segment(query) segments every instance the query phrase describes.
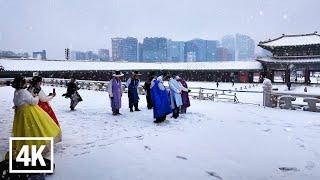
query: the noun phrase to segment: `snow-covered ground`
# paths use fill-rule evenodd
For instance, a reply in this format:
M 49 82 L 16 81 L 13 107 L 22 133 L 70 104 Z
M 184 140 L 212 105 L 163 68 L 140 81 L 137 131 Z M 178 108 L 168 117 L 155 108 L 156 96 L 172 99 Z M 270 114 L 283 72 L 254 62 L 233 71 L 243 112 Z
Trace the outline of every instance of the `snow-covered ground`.
M 257 179 L 266 180 L 270 179 L 311 180 L 318 180 L 320 176 L 320 113 L 275 109 L 249 104 L 234 104 L 230 102 L 222 102 L 202 101 L 191 99 L 192 105 L 187 114 L 183 115 L 176 120 L 169 118 L 164 124 L 154 125 L 152 117 L 152 111 L 146 109 L 145 97 L 141 96 L 140 106 L 143 111 L 130 113 L 127 108 L 128 100 L 125 93 L 123 97 L 122 116 L 112 117 L 107 93 L 87 90 L 79 90 L 84 100 L 79 104 L 76 111 L 68 111 L 69 100 L 60 96 L 65 92 L 66 88 L 56 88 L 58 95 L 51 103 L 61 124 L 63 135 L 63 141 L 55 146 L 55 156 L 56 170 L 54 175 L 48 177 L 48 179 L 157 179 L 211 179 L 238 180 Z M 0 154 L 3 155 L 8 149 L 8 140 L 12 126 L 13 115 L 12 106 L 13 89 L 9 87 L 0 87 L 0 128 Z M 240 102 L 262 104 L 262 93 L 238 93 Z M 215 83 L 190 82 L 188 86 L 197 87 L 217 88 Z M 220 83 L 219 88 L 225 89 L 243 88 L 249 84 L 235 84 L 235 88 L 228 83 Z M 253 91 L 261 91 L 261 84 L 249 89 Z M 320 90 L 320 87 L 308 87 L 309 91 L 315 92 Z M 293 87 L 294 91 L 303 92 L 303 87 Z M 49 93 L 53 88 L 45 85 L 44 90 Z M 281 171 L 280 167 L 288 167 L 291 171 Z M 285 90 L 285 86 L 279 85 L 279 90 Z
M 113 62 L 91 61 L 70 61 L 48 60 L 20 60 L 4 59 L 0 59 L 0 65 L 6 70 L 12 70 L 43 71 L 58 71 L 67 70 L 65 71 L 75 70 L 130 70 L 133 66 L 135 70 L 147 70 L 145 69 L 154 70 L 217 70 L 261 70 L 262 66 L 260 62 L 254 61 L 229 61 L 207 62 L 197 62 L 177 63 L 167 62 L 147 63 L 139 62 L 141 63 L 133 62 Z

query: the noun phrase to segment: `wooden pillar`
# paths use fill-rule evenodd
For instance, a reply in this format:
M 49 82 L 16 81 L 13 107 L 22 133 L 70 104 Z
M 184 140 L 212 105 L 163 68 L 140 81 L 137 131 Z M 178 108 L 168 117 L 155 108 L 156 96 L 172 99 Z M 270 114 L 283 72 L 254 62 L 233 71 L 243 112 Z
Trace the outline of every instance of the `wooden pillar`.
M 287 67 L 285 73 L 285 81 L 286 83 L 290 82 L 290 72 L 291 74 L 289 67 Z
M 249 80 L 248 78 L 249 83 L 253 83 L 254 75 L 254 73 L 253 72 L 249 72 L 248 76 Z
M 270 70 L 270 79 L 273 84 L 274 82 L 274 70 Z
M 310 71 L 308 67 L 307 66 L 304 72 L 305 76 L 305 82 L 307 85 L 310 84 L 311 80 L 310 82 Z

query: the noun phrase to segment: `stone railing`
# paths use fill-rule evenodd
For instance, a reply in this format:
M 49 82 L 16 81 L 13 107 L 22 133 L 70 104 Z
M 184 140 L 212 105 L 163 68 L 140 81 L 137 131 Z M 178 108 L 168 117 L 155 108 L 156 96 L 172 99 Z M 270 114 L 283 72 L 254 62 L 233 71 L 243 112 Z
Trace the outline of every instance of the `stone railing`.
M 282 109 L 290 109 L 294 110 L 299 108 L 305 111 L 320 112 L 320 106 L 317 106 L 317 104 L 320 105 L 320 93 L 310 93 L 288 92 L 283 92 L 275 90 L 272 89 L 272 85 L 270 80 L 269 79 L 265 79 L 263 83 L 263 105 L 267 107 L 278 107 L 278 106 Z M 304 104 L 300 104 L 294 103 L 298 98 L 302 98 Z

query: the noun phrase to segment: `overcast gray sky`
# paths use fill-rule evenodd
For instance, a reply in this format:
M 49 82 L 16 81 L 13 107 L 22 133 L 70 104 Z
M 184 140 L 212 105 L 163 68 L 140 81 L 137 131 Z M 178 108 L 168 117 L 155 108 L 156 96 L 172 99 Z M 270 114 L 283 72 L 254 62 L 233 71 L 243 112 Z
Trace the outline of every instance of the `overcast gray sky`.
M 279 36 L 283 33 L 308 33 L 320 30 L 320 0 L 315 0 L 0 0 L 0 49 L 31 52 L 38 50 L 46 49 L 49 58 L 64 58 L 64 48 L 68 47 L 75 50 L 95 50 L 101 48 L 110 48 L 110 38 L 118 36 L 123 37 L 129 36 L 136 37 L 141 41 L 145 36 L 152 37 L 162 36 L 177 40 L 187 40 L 195 38 L 214 39 L 220 40 L 223 35 L 237 32 L 249 35 L 257 41 Z

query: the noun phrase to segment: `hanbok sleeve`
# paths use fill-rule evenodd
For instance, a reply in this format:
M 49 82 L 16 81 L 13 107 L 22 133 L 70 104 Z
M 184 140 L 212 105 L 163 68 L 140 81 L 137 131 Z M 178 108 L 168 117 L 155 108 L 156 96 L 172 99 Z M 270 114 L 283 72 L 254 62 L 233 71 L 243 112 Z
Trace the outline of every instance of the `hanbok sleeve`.
M 179 89 L 175 86 L 178 84 L 174 84 L 176 83 L 172 80 L 171 81 L 170 79 L 169 84 L 170 89 L 176 93 L 180 93 L 180 89 Z
M 110 80 L 108 85 L 108 89 L 109 97 L 113 97 L 112 88 L 112 80 Z
M 21 97 L 26 104 L 34 104 L 34 105 L 38 104 L 39 100 L 39 97 L 38 96 L 34 97 L 32 95 L 29 91 L 25 90 L 23 91 L 22 92 Z
M 158 85 L 159 89 L 163 91 L 166 90 L 165 85 L 164 87 L 163 83 L 159 82 Z
M 131 78 L 129 78 L 126 83 L 126 87 L 128 88 L 131 82 Z
M 178 82 L 180 86 L 182 91 L 188 92 L 188 88 L 186 88 L 180 83 L 182 82 Z
M 47 96 L 44 92 L 43 90 L 40 90 L 39 94 L 38 97 L 39 95 L 39 100 L 42 102 L 47 102 L 52 100 L 53 98 L 53 96 Z

